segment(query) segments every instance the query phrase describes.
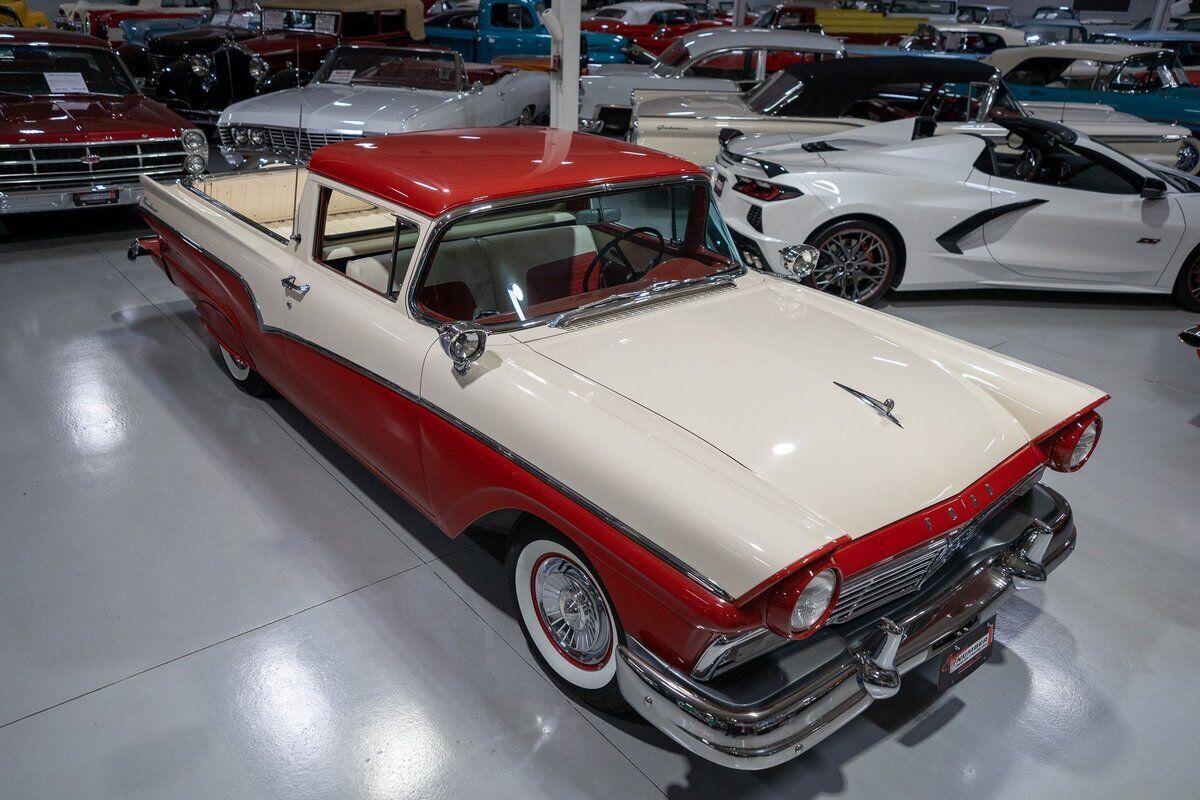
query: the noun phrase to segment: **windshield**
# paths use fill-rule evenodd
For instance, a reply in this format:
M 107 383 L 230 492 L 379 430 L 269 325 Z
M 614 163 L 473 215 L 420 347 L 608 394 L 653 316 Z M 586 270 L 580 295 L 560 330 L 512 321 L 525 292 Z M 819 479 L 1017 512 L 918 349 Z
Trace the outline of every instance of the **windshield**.
M 326 60 L 314 78 L 313 82 L 401 87 L 443 91 L 460 91 L 465 88 L 462 63 L 454 51 L 437 51 L 412 48 L 360 47 L 343 47 L 337 47 L 331 57 Z
M 893 0 L 889 8 L 889 14 L 906 14 L 955 15 L 957 6 L 955 0 Z
M 1087 39 L 1086 29 L 1082 27 L 1071 26 L 1027 25 L 1022 30 L 1025 36 L 1027 44 L 1033 45 L 1064 43 L 1084 43 Z
M 206 13 L 207 23 L 213 27 L 218 27 L 234 29 L 260 30 L 260 16 L 257 12 L 224 10 L 224 11 L 209 12 L 211 16 Z
M 682 39 L 677 39 L 662 52 L 653 68 L 655 73 L 664 77 L 668 77 L 674 73 L 676 68 L 688 58 L 688 52 Z
M 803 83 L 785 70 L 781 70 L 768 79 L 759 87 L 747 96 L 746 101 L 750 110 L 757 114 L 764 115 L 771 115 L 775 113 L 797 92 L 803 88 Z
M 335 12 L 316 12 L 296 10 L 263 10 L 262 15 L 262 28 L 267 31 L 282 30 L 304 31 L 336 35 L 338 31 L 339 14 Z
M 707 181 L 692 181 L 632 189 L 619 189 L 471 215 L 449 226 L 431 249 L 414 295 L 418 308 L 429 317 L 445 321 L 475 320 L 481 324 L 517 327 L 622 293 L 643 290 L 665 282 L 699 279 L 739 270 L 728 232 L 712 201 Z
M 1142 56 L 1132 57 L 1123 62 L 1111 80 L 1108 88 L 1113 91 L 1128 92 L 1148 92 L 1188 85 L 1190 82 L 1174 53 L 1161 52 Z
M 0 44 L 0 91 L 35 96 L 77 94 L 134 95 L 137 91 L 115 55 L 106 50 L 65 46 L 35 46 Z

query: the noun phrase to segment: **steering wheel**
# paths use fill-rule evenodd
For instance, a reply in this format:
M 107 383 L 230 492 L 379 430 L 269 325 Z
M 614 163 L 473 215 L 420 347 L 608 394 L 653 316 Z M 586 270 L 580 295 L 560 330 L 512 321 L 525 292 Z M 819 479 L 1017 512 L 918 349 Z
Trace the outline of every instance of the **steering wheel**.
M 1016 180 L 1027 181 L 1033 180 L 1039 173 L 1042 161 L 1042 155 L 1040 151 L 1032 147 L 1027 147 L 1025 151 L 1017 163 L 1013 166 L 1012 178 Z
M 624 232 L 616 236 L 599 250 L 585 271 L 581 287 L 582 291 L 587 291 L 592 272 L 597 271 L 597 288 L 608 288 L 605 276 L 607 268 L 614 266 L 624 268 L 628 277 L 626 282 L 644 277 L 662 261 L 665 254 L 665 241 L 662 235 L 657 229 L 649 227 L 637 227 Z M 642 233 L 651 235 L 657 239 L 657 253 L 648 267 L 640 273 L 634 268 L 631 260 L 621 248 L 621 242 Z M 595 270 L 599 265 L 603 265 L 599 270 Z

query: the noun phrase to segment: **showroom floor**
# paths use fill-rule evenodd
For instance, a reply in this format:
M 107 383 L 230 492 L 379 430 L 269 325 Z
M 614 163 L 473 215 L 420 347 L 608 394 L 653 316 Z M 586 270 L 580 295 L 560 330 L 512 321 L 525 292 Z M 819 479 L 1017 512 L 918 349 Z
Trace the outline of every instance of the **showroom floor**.
M 878 704 L 806 756 L 765 774 L 727 772 L 685 754 L 648 726 L 603 718 L 573 706 L 536 670 L 504 599 L 502 566 L 488 536 L 450 541 L 334 446 L 284 400 L 251 400 L 225 378 L 189 304 L 148 259 L 125 261 L 125 246 L 141 228 L 134 213 L 99 213 L 12 220 L 0 236 L 0 798 L 388 798 L 1027 797 L 1081 798 L 1196 797 L 1200 774 L 1195 743 L 1200 590 L 1200 361 L 1174 337 L 1197 319 L 1155 299 L 974 293 L 899 298 L 888 311 L 1100 386 L 1111 393 L 1100 450 L 1083 473 L 1049 479 L 1074 505 L 1081 537 L 1077 552 L 1045 589 L 1022 594 L 1004 609 L 992 662 L 948 694 L 937 695 L 928 670 L 908 677 L 900 697 Z

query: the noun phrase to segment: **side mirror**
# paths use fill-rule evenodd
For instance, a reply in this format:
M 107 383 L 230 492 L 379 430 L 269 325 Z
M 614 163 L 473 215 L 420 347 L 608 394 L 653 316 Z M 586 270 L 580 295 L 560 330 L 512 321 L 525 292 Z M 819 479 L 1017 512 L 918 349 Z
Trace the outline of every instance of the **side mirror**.
M 471 84 L 470 89 L 470 93 L 477 93 L 482 92 L 484 88 L 484 84 L 478 80 Z
M 1141 193 L 1141 197 L 1148 200 L 1155 200 L 1164 198 L 1167 193 L 1167 186 L 1165 182 L 1157 178 L 1145 178 L 1142 185 Z
M 799 281 L 811 275 L 818 265 L 821 253 L 819 249 L 814 246 L 806 244 L 798 244 L 783 248 L 778 251 L 781 257 L 783 269 L 789 278 Z
M 486 330 L 470 322 L 455 322 L 443 326 L 439 331 L 439 341 L 444 351 L 452 361 L 454 372 L 459 375 L 465 375 L 474 363 L 480 359 L 485 351 L 488 334 Z

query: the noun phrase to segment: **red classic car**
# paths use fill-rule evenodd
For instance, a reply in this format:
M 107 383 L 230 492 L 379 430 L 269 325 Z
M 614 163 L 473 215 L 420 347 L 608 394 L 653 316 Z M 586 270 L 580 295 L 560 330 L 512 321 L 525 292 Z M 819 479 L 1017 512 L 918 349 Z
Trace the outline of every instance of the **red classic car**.
M 103 39 L 118 41 L 124 39 L 120 24 L 124 20 L 135 20 L 174 18 L 200 18 L 209 10 L 205 6 L 189 6 L 188 7 L 115 9 L 105 8 L 88 9 L 83 12 L 83 18 L 75 29 Z
M 601 9 L 593 18 L 582 21 L 581 28 L 587 31 L 600 32 L 623 36 L 650 53 L 659 54 L 681 36 L 702 29 L 728 26 L 729 20 L 700 19 L 695 11 L 679 3 L 638 1 L 618 3 Z
M 140 175 L 165 178 L 201 173 L 207 168 L 208 145 L 203 134 L 171 111 L 139 93 L 130 74 L 104 41 L 80 33 L 3 28 L 0 32 L 0 137 L 0 214 L 135 203 L 141 196 Z

